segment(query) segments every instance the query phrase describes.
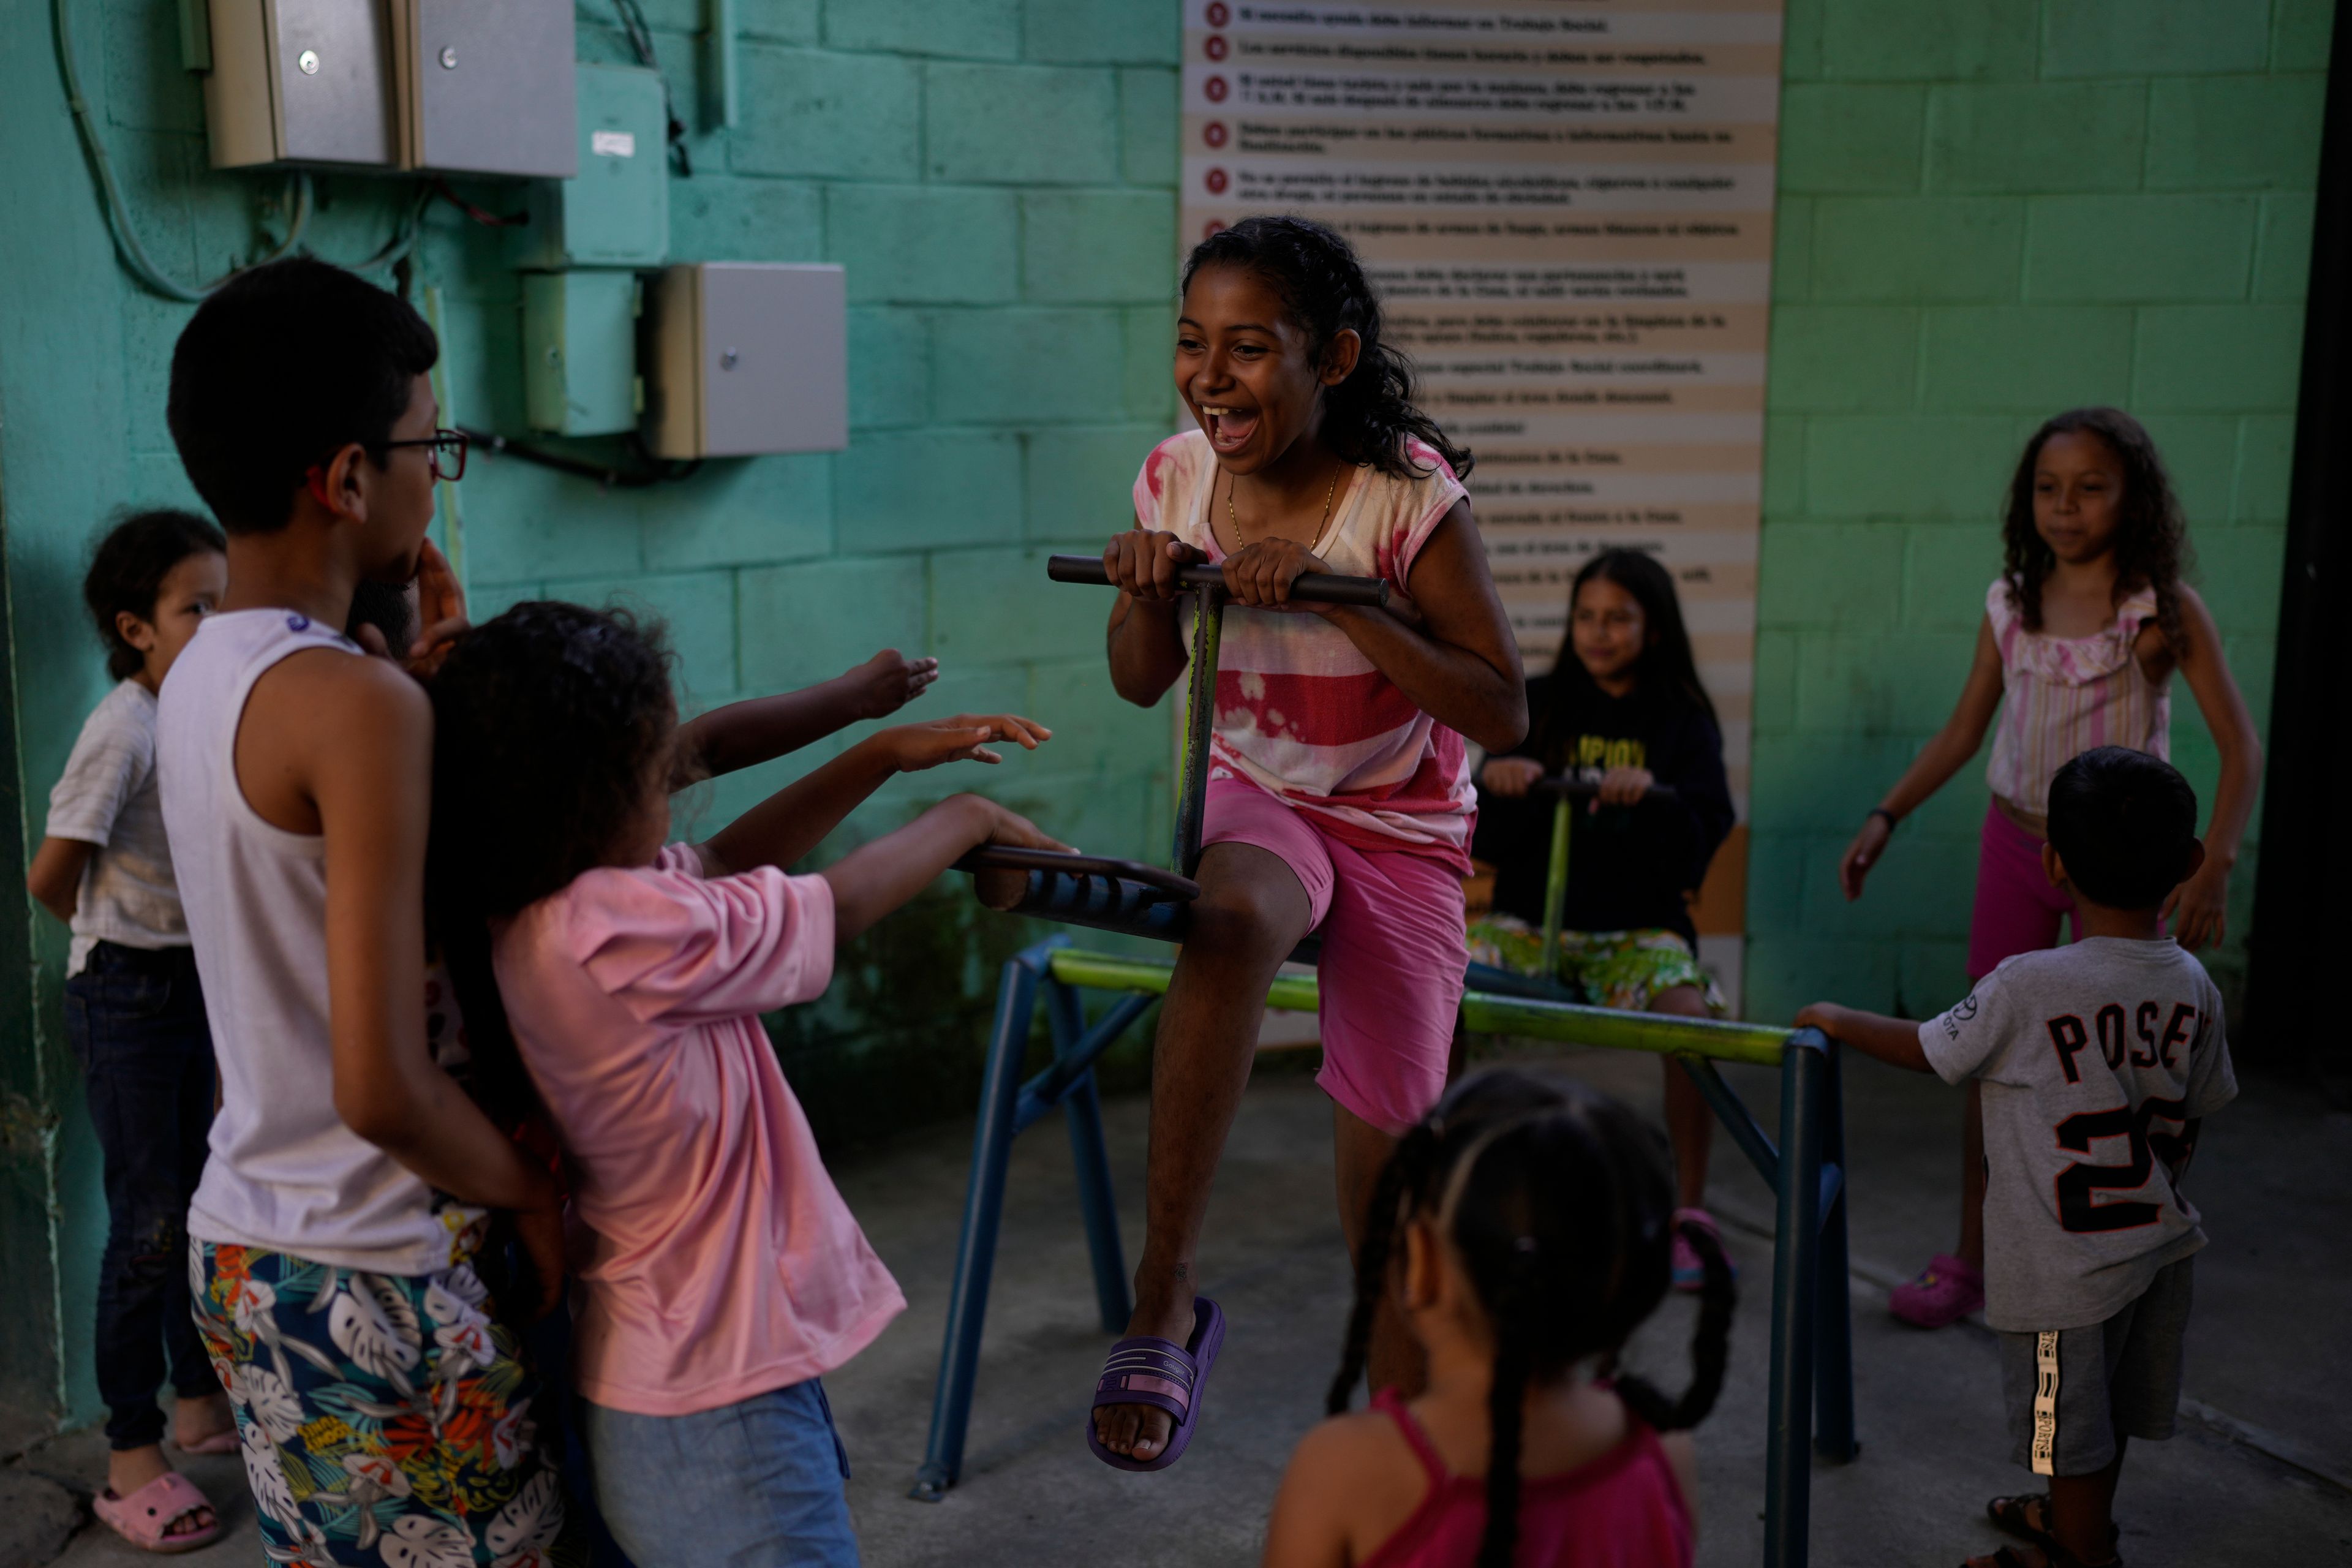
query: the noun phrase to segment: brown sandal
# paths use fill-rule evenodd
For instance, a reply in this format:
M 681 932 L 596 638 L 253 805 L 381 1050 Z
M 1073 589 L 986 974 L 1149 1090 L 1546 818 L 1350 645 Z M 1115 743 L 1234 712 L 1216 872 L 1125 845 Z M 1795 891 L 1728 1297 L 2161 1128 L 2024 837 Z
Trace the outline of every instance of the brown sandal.
M 1986 1505 L 1987 1517 L 1998 1529 L 2048 1553 L 2063 1554 L 2063 1549 L 2048 1529 L 2035 1526 L 2027 1512 L 2038 1505 L 2039 1517 L 2046 1523 L 2050 1517 L 2051 1499 L 2047 1492 L 1991 1499 Z M 2111 1552 L 2119 1542 L 2120 1528 L 2111 1521 L 2109 1541 Z

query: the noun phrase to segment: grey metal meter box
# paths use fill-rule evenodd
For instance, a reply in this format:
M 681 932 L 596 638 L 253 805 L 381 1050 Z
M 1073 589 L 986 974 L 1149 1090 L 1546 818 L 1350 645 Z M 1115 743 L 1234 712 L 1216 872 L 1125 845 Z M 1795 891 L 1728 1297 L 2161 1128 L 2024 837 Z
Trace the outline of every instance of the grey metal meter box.
M 646 383 L 643 432 L 654 454 L 670 458 L 839 449 L 846 446 L 845 278 L 840 266 L 713 262 L 671 266 L 648 288 L 638 358 Z
M 393 89 L 394 44 L 383 0 L 209 0 L 212 68 L 204 79 L 210 160 L 214 168 L 285 163 L 390 166 L 399 162 L 399 129 Z
M 618 435 L 637 427 L 640 398 L 635 351 L 640 283 L 637 274 L 625 270 L 583 270 L 522 275 L 524 369 L 527 420 L 533 429 L 568 436 Z
M 389 0 L 404 167 L 428 171 L 528 177 L 569 178 L 577 173 L 574 66 L 575 33 L 572 0 Z
M 554 269 L 575 267 L 656 267 L 667 259 L 669 230 L 666 100 L 659 73 L 641 68 L 583 64 L 576 67 L 578 174 L 569 180 L 540 182 L 530 186 L 530 222 L 513 230 L 517 267 Z

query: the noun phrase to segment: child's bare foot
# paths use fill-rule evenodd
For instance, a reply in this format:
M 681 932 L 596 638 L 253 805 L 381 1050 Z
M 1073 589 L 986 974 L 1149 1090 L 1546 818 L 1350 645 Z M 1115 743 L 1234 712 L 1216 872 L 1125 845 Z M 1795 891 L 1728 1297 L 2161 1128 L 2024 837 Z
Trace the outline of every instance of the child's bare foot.
M 236 1438 L 235 1415 L 224 1393 L 215 1393 L 206 1395 L 177 1398 L 174 1408 L 173 1435 L 175 1443 L 184 1452 L 211 1453 L 230 1451 L 221 1440 Z
M 1165 1410 L 1147 1405 L 1112 1405 L 1097 1407 L 1093 1413 L 1098 1441 L 1114 1453 L 1140 1461 L 1152 1459 L 1164 1451 L 1174 1428 L 1174 1418 Z M 1148 1315 L 1140 1306 L 1128 1325 L 1124 1338 L 1158 1337 L 1181 1347 L 1189 1342 L 1193 1327 L 1193 1308 L 1189 1299 L 1170 1309 Z

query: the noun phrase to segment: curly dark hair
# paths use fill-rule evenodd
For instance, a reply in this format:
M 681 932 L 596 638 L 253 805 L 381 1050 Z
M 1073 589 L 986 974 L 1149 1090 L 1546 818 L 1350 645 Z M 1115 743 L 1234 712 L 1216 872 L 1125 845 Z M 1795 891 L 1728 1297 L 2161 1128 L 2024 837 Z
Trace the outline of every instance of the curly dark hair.
M 2183 513 L 2158 447 L 2142 425 L 2130 415 L 2109 406 L 2070 409 L 2046 421 L 2028 441 L 2011 481 L 2004 517 L 2005 574 L 2010 599 L 2029 631 L 2042 629 L 2042 591 L 2057 561 L 2034 525 L 2034 477 L 2040 453 L 2053 437 L 2084 432 L 2099 437 L 2114 452 L 2125 473 L 2114 547 L 2116 568 L 2115 603 L 2145 587 L 2156 593 L 2158 629 L 2176 654 L 2186 652 L 2187 637 L 2180 613 L 2179 584 L 2193 562 Z
M 1404 442 L 1410 437 L 1423 441 L 1443 458 L 1457 479 L 1466 479 L 1475 462 L 1471 452 L 1449 440 L 1434 421 L 1413 405 L 1413 374 L 1407 356 L 1382 341 L 1382 313 L 1356 254 L 1344 237 L 1316 222 L 1291 216 L 1251 216 L 1208 236 L 1191 251 L 1181 274 L 1184 289 L 1204 267 L 1228 266 L 1244 268 L 1264 279 L 1281 298 L 1287 314 L 1307 334 L 1311 353 L 1318 357 L 1340 331 L 1353 330 L 1361 342 L 1358 364 L 1345 380 L 1326 390 L 1321 438 L 1340 458 L 1408 480 L 1428 477 L 1409 458 Z
M 459 637 L 430 684 L 436 722 L 433 807 L 427 876 L 436 923 L 509 917 L 606 860 L 643 808 L 648 773 L 670 744 L 676 723 L 668 648 L 661 627 L 620 612 L 545 601 L 522 603 Z
M 170 508 L 134 512 L 121 519 L 99 541 L 83 582 L 83 598 L 107 651 L 109 675 L 117 681 L 131 678 L 144 666 L 144 655 L 122 637 L 116 619 L 122 611 L 152 623 L 164 580 L 184 559 L 203 553 L 226 553 L 226 537 L 211 521 L 192 512 Z
M 1517 1542 L 1522 1420 L 1528 1387 L 1554 1382 L 1591 1357 L 1612 1367 L 1627 1339 L 1661 1302 L 1669 1285 L 1675 1204 L 1663 1139 L 1622 1105 L 1572 1082 L 1498 1068 L 1463 1079 L 1402 1140 L 1380 1175 L 1358 1264 L 1357 1292 L 1340 1367 L 1326 1402 L 1330 1414 L 1344 1412 L 1363 1370 L 1375 1310 L 1387 1289 L 1399 1232 L 1413 1217 L 1431 1220 L 1454 1247 L 1494 1331 L 1495 1363 L 1489 1403 L 1491 1448 L 1486 1485 L 1487 1515 L 1477 1568 L 1509 1568 Z M 1723 1383 L 1736 1291 L 1731 1268 L 1711 1229 L 1687 1221 L 1678 1229 L 1705 1262 L 1705 1283 L 1693 1342 L 1694 1380 L 1678 1398 L 1619 1370 L 1612 1385 L 1632 1414 L 1658 1432 L 1693 1427 L 1712 1409 Z

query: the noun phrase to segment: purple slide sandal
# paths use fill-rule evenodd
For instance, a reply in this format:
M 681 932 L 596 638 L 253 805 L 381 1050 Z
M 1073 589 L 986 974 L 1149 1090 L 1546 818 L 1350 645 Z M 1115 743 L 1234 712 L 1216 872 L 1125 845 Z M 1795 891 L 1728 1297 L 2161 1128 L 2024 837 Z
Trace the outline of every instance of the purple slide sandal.
M 1224 1316 L 1215 1302 L 1202 1297 L 1194 1302 L 1194 1321 L 1189 1344 L 1182 1346 L 1151 1335 L 1123 1339 L 1111 1347 L 1092 1405 L 1140 1405 L 1162 1409 L 1176 1421 L 1165 1449 L 1156 1458 L 1142 1461 L 1108 1449 L 1099 1439 L 1090 1410 L 1086 1425 L 1087 1441 L 1093 1453 L 1106 1464 L 1127 1471 L 1156 1471 L 1173 1464 L 1185 1451 L 1197 1426 L 1200 1394 L 1221 1348 L 1224 1333 Z

